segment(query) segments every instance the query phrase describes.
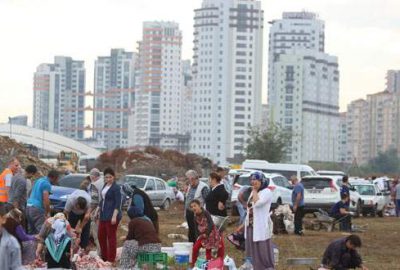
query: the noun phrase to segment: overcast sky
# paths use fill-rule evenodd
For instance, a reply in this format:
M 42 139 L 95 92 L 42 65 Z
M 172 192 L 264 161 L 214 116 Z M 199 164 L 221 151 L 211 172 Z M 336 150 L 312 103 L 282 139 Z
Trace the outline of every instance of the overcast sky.
M 111 48 L 123 48 L 129 51 L 135 50 L 142 34 L 142 22 L 148 20 L 178 21 L 183 32 L 183 57 L 190 59 L 192 55 L 193 25 L 193 9 L 201 7 L 201 0 L 0 0 L 0 122 L 6 121 L 9 116 L 27 114 L 31 123 L 33 96 L 33 74 L 39 63 L 51 63 L 55 55 L 71 56 L 75 59 L 85 61 L 87 90 L 91 90 L 93 86 L 93 65 L 97 56 L 108 55 Z M 264 67 L 267 65 L 268 43 L 268 21 L 280 18 L 283 11 L 298 11 L 305 10 L 315 12 L 326 22 L 326 53 L 338 56 L 340 72 L 340 107 L 343 112 L 348 103 L 354 99 L 363 98 L 368 94 L 384 90 L 385 84 L 385 74 L 388 69 L 400 69 L 400 0 L 262 0 L 265 13 Z M 266 102 L 266 73 L 264 73 L 263 101 Z

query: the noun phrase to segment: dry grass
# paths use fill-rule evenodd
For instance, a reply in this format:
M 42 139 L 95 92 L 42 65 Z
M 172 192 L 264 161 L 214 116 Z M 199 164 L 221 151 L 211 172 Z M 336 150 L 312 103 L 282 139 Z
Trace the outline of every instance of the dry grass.
M 367 267 L 371 270 L 400 270 L 400 219 L 389 217 L 383 218 L 362 218 L 354 219 L 353 224 L 362 225 L 368 224 L 368 231 L 359 234 L 364 242 L 360 252 Z M 273 241 L 279 248 L 279 259 L 278 270 L 297 269 L 311 269 L 308 267 L 297 267 L 297 268 L 285 266 L 286 258 L 311 257 L 318 258 L 318 264 L 327 245 L 334 239 L 347 235 L 336 231 L 335 232 L 315 231 L 306 231 L 305 236 L 301 237 L 292 235 L 279 235 L 275 236 Z M 183 240 L 170 239 L 166 236 L 171 233 L 187 235 L 187 231 L 176 226 L 184 222 L 183 211 L 183 206 L 174 204 L 169 211 L 159 211 L 160 227 L 160 237 L 164 246 L 172 246 L 172 242 L 179 242 Z M 238 267 L 244 258 L 243 252 L 237 250 L 227 241 L 225 241 L 225 253 L 234 259 Z M 227 231 L 233 231 L 235 227 L 231 226 Z M 126 232 L 120 232 L 119 235 L 126 235 Z M 121 223 L 126 225 L 126 219 Z

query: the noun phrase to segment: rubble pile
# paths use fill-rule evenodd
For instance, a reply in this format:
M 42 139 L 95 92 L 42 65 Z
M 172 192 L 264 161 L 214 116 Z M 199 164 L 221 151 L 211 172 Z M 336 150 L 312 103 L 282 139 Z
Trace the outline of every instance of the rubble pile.
M 4 169 L 7 165 L 8 161 L 13 157 L 17 157 L 20 162 L 22 167 L 24 168 L 29 165 L 34 164 L 44 175 L 49 171 L 50 167 L 32 154 L 26 147 L 12 139 L 8 137 L 4 136 L 0 136 L 0 169 Z

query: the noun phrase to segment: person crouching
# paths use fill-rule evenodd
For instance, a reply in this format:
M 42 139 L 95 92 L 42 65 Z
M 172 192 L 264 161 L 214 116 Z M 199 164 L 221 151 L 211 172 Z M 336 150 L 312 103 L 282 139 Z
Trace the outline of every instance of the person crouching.
M 62 268 L 71 269 L 71 263 L 70 259 L 71 255 L 71 239 L 67 233 L 67 222 L 62 219 L 58 219 L 54 221 L 52 227 L 52 231 L 47 237 L 45 241 L 46 249 L 46 253 L 45 257 L 47 264 L 47 268 Z
M 348 205 L 349 199 L 349 195 L 346 193 L 342 193 L 341 196 L 341 201 L 338 202 L 332 207 L 331 212 L 331 217 L 335 218 L 337 222 L 339 222 L 340 231 L 351 231 L 351 217 L 354 213 L 349 211 L 349 203 Z
M 151 220 L 146 216 L 143 215 L 143 211 L 138 207 L 135 206 L 131 206 L 128 211 L 128 215 L 131 219 L 128 226 L 128 234 L 124 243 L 121 255 L 120 264 L 121 269 L 133 269 L 135 265 L 136 261 L 136 257 L 139 252 L 152 253 L 156 253 L 161 252 L 161 242 Z
M 197 225 L 195 229 L 196 229 L 196 234 L 198 237 L 193 246 L 192 259 L 191 265 L 194 266 L 197 260 L 198 254 L 201 247 L 206 248 L 206 259 L 211 260 L 212 258 L 211 249 L 218 249 L 217 254 L 218 257 L 223 258 L 224 252 L 223 244 L 221 246 L 221 239 L 220 235 L 213 222 L 210 214 L 205 210 L 201 206 L 200 201 L 196 200 L 191 200 L 190 207 L 194 214 L 194 218 Z

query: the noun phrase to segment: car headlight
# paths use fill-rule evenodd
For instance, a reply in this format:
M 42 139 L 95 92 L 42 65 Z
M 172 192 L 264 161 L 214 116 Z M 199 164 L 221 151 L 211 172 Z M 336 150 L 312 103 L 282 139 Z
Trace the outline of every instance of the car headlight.
M 61 198 L 59 199 L 63 200 L 67 200 L 69 195 L 64 195 L 59 197 Z

